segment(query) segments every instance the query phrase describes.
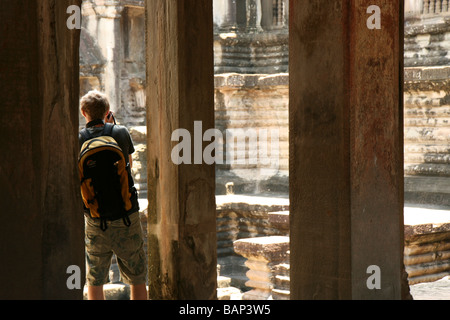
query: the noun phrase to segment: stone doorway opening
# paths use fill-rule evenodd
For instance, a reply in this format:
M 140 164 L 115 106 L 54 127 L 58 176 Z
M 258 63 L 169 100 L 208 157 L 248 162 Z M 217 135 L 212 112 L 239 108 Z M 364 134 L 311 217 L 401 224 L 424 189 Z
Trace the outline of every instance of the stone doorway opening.
M 98 90 L 107 94 L 110 100 L 111 109 L 115 114 L 117 123 L 127 127 L 132 137 L 136 151 L 133 155 L 133 164 L 132 171 L 136 187 L 139 193 L 140 212 L 144 233 L 147 231 L 147 192 L 146 103 L 145 85 L 146 79 L 145 22 L 144 1 L 120 1 L 113 4 L 106 4 L 102 1 L 84 0 L 81 7 L 82 17 L 82 25 L 80 38 L 80 97 L 92 90 Z M 114 255 L 110 272 L 110 284 L 106 286 L 106 292 L 107 298 L 126 298 L 129 294 L 128 287 L 121 285 L 119 269 Z M 85 119 L 79 114 L 80 129 L 85 126 Z

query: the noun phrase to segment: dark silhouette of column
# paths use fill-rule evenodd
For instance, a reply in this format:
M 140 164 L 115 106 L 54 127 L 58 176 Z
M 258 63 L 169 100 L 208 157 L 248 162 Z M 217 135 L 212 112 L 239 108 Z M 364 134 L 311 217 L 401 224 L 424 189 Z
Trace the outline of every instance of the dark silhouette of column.
M 0 154 L 0 200 L 3 221 L 0 225 L 1 258 L 0 269 L 0 299 L 82 299 L 84 280 L 84 221 L 77 168 L 78 146 L 79 54 L 80 30 L 67 28 L 66 22 L 70 15 L 65 12 L 70 5 L 81 5 L 81 0 L 18 1 L 1 1 L 0 18 L 2 22 L 0 26 L 0 143 L 2 150 Z M 71 281 L 68 288 L 67 279 L 74 274 L 70 266 L 78 267 L 78 288 L 73 288 L 77 281 Z

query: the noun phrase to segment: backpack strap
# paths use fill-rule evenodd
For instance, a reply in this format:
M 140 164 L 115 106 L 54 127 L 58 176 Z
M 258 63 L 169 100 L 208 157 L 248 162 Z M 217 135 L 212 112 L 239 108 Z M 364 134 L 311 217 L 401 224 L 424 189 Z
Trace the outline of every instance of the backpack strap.
M 108 229 L 107 220 L 103 218 L 101 218 L 100 221 L 100 229 L 104 232 Z
M 126 215 L 123 219 L 124 224 L 125 226 L 130 227 L 131 225 L 131 221 L 128 215 Z
M 104 127 L 102 135 L 108 136 L 112 136 L 112 133 L 114 125 L 109 123 L 106 123 Z M 92 139 L 93 137 L 87 129 L 86 127 L 85 129 L 84 129 L 80 131 L 80 135 L 82 136 L 84 142 Z
M 87 129 L 84 129 L 80 131 L 80 135 L 82 136 L 84 142 L 90 140 L 92 137 L 90 133 L 89 133 Z

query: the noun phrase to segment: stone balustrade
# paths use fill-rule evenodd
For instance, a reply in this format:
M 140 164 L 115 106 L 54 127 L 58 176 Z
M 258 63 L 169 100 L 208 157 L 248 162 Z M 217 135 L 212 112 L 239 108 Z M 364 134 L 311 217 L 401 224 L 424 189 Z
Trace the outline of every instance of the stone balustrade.
M 423 0 L 422 13 L 425 14 L 441 13 L 445 13 L 449 11 L 449 0 Z
M 289 232 L 281 224 L 282 219 L 277 219 L 271 216 L 276 212 L 288 212 L 289 208 L 289 199 L 285 198 L 261 197 L 229 194 L 231 195 L 216 196 L 217 224 L 217 253 L 218 263 L 221 267 L 221 274 L 229 278 L 232 286 L 238 287 L 242 290 L 248 289 L 245 285 L 248 279 L 245 275 L 247 268 L 245 265 L 245 258 L 234 251 L 233 243 L 237 240 L 251 238 L 274 236 L 288 236 Z
M 253 289 L 244 293 L 242 297 L 243 300 L 260 300 L 283 299 L 289 299 L 289 288 L 285 286 L 289 284 L 289 267 L 289 237 L 277 236 L 271 237 L 262 237 L 250 239 L 243 239 L 234 242 L 234 251 L 248 259 L 245 264 L 250 269 L 247 273 L 248 280 L 245 285 Z
M 427 210 L 415 208 L 407 208 L 405 212 L 405 247 L 404 262 L 410 285 L 426 282 L 432 282 L 440 279 L 450 274 L 450 212 L 443 210 Z

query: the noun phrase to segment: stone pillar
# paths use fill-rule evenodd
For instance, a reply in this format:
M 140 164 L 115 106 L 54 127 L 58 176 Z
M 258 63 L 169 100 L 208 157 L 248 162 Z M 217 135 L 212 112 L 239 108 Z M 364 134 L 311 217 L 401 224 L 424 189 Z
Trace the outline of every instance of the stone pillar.
M 407 14 L 411 13 L 415 13 L 415 14 L 419 13 L 423 10 L 424 0 L 405 0 L 405 13 Z
M 274 5 L 274 1 L 272 0 L 261 0 L 261 27 L 265 30 L 271 30 L 273 26 Z
M 95 6 L 94 9 L 98 17 L 97 28 L 97 36 L 98 42 L 106 61 L 103 81 L 105 94 L 108 96 L 110 103 L 111 110 L 117 112 L 121 107 L 121 75 L 123 59 L 123 39 L 121 24 L 122 14 L 124 7 L 121 3 L 121 1 L 104 1 Z
M 1 258 L 0 271 L 0 299 L 83 299 L 82 287 L 84 283 L 84 223 L 77 168 L 78 145 L 79 57 L 78 53 L 80 33 L 78 29 L 70 30 L 66 27 L 67 9 L 70 5 L 82 5 L 80 0 L 20 1 L 1 1 L 0 20 L 0 97 L 0 143 L 2 150 L 0 154 L 0 200 L 3 221 L 0 225 Z M 73 265 L 80 267 L 80 290 L 69 290 L 66 283 L 70 275 L 66 270 Z
M 236 26 L 236 0 L 213 0 L 214 12 L 214 23 L 215 27 L 217 27 L 219 32 L 224 32 L 231 31 L 235 30 Z
M 403 250 L 403 107 L 402 73 L 403 49 L 403 1 L 375 1 L 312 0 L 300 2 L 290 0 L 290 87 L 295 89 L 290 92 L 290 174 L 291 299 L 400 299 L 407 296 L 408 285 L 404 281 Z M 381 29 L 368 29 L 368 20 L 374 13 L 366 13 L 370 5 L 377 5 L 381 11 Z M 374 283 L 374 278 L 380 281 L 380 289 L 370 289 L 366 282 Z M 373 270 L 371 266 L 379 266 L 379 272 Z
M 198 139 L 202 139 L 203 133 L 194 133 L 194 121 L 202 121 L 203 132 L 214 127 L 213 25 L 211 0 L 155 0 L 146 2 L 147 30 L 147 78 L 148 167 L 149 271 L 150 299 L 215 299 L 217 282 L 217 256 L 215 200 L 215 168 L 204 163 L 175 165 L 171 158 L 172 150 L 179 142 L 171 142 L 172 135 L 176 129 L 185 129 L 191 134 L 192 152 L 192 163 L 194 163 L 194 151 L 199 149 Z M 210 143 L 205 141 L 200 152 Z

